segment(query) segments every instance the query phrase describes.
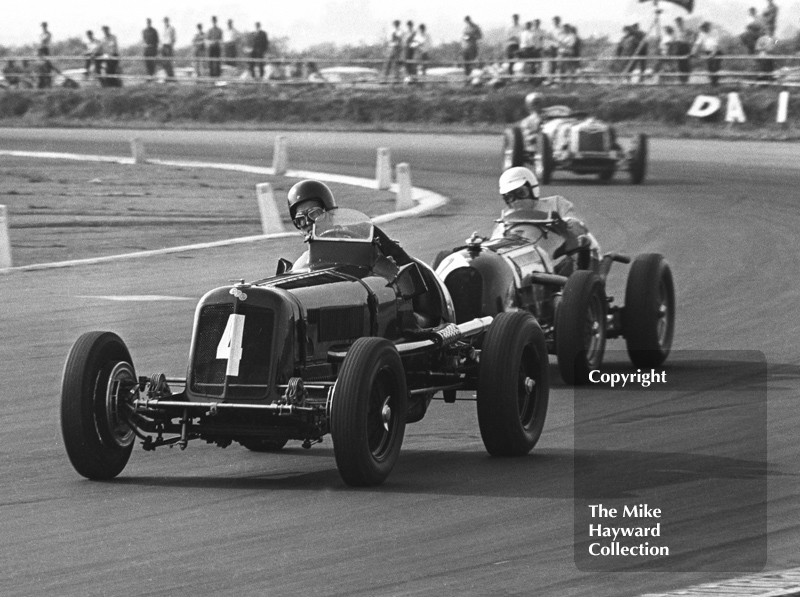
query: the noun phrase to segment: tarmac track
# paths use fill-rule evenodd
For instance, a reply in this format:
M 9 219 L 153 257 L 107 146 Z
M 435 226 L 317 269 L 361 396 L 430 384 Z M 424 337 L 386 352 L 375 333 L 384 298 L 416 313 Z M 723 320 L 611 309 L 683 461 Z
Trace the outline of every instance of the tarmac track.
M 255 278 L 272 272 L 278 256 L 295 257 L 301 244 L 291 239 L 68 269 L 0 274 L 0 401 L 0 593 L 4 595 L 588 595 L 597 596 L 636 595 L 737 576 L 743 572 L 731 531 L 709 539 L 700 523 L 682 530 L 700 545 L 710 541 L 721 572 L 579 572 L 573 555 L 573 391 L 561 385 L 556 372 L 545 433 L 530 457 L 511 460 L 490 459 L 482 448 L 473 403 L 434 404 L 423 422 L 409 426 L 399 464 L 385 485 L 373 490 L 351 490 L 340 483 L 329 440 L 307 452 L 295 445 L 279 455 L 254 454 L 234 445 L 225 450 L 194 443 L 186 450 L 135 451 L 123 475 L 114 482 L 90 483 L 74 473 L 63 450 L 57 419 L 62 364 L 75 337 L 92 328 L 119 332 L 131 348 L 138 373 L 184 374 L 195 299 L 231 278 Z M 761 350 L 768 360 L 768 466 L 755 472 L 768 486 L 766 570 L 800 566 L 798 407 L 800 388 L 797 233 L 800 228 L 800 145 L 654 140 L 648 184 L 633 188 L 621 174 L 611 186 L 562 174 L 548 190 L 571 198 L 606 250 L 665 253 L 672 266 L 679 292 L 676 350 Z M 392 147 L 394 162 L 409 161 L 414 183 L 454 198 L 445 208 L 420 219 L 395 222 L 385 228 L 411 252 L 429 261 L 441 248 L 458 245 L 475 230 L 487 232 L 501 205 L 496 192 L 500 139 L 493 137 L 323 133 L 288 133 L 292 167 L 372 177 L 376 146 Z M 269 165 L 274 132 L 140 131 L 151 156 Z M 130 131 L 44 130 L 0 129 L 1 148 L 128 155 Z M 698 412 L 703 430 L 677 429 L 663 448 L 686 457 L 702 447 L 701 435 L 723 452 L 743 459 L 740 438 L 718 422 L 725 414 Z M 683 497 L 686 511 L 673 515 L 677 525 L 691 521 L 691 510 L 708 497 L 688 479 L 656 479 L 647 482 Z M 188 300 L 119 302 L 98 297 L 127 295 L 184 297 Z M 709 554 L 707 547 L 689 558 L 682 570 L 701 569 Z M 624 265 L 610 279 L 611 294 L 623 297 Z M 726 502 L 712 514 L 736 521 L 736 509 Z M 735 478 L 736 470 L 720 471 L 712 459 L 699 470 Z M 677 356 L 676 371 L 691 370 L 691 363 Z M 682 400 L 666 391 L 664 400 Z

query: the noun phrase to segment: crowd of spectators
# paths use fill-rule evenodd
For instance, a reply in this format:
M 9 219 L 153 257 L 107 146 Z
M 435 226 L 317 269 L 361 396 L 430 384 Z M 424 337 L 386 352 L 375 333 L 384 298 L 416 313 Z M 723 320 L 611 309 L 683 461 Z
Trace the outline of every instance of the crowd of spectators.
M 191 67 L 176 70 L 174 63 L 179 35 L 169 17 L 163 17 L 163 26 L 157 29 L 149 17 L 141 34 L 141 61 L 148 81 L 161 80 L 174 83 L 180 75 L 214 79 L 248 75 L 251 79 L 304 77 L 308 80 L 324 80 L 314 62 L 297 61 L 293 64 L 279 57 L 265 64 L 271 41 L 258 21 L 250 32 L 240 32 L 230 18 L 221 27 L 216 16 L 211 16 L 208 28 L 198 22 L 191 41 Z M 496 44 L 485 60 L 481 55 L 484 34 L 480 26 L 469 16 L 464 16 L 457 60 L 468 82 L 491 71 L 497 80 L 513 76 L 537 83 L 556 83 L 570 80 L 580 72 L 583 42 L 576 27 L 554 15 L 547 26 L 538 18 L 525 21 L 516 13 L 503 35 L 502 58 L 498 61 Z M 623 77 L 641 77 L 646 73 L 682 83 L 689 83 L 694 61 L 702 60 L 712 85 L 717 85 L 722 67 L 724 45 L 718 28 L 706 20 L 693 31 L 678 17 L 662 28 L 658 19 L 647 33 L 636 23 L 623 27 L 611 69 Z M 432 39 L 424 23 L 394 20 L 385 41 L 385 54 L 382 69 L 383 80 L 413 82 L 427 75 L 431 62 Z M 737 41 L 755 61 L 760 79 L 771 80 L 775 69 L 776 31 L 778 8 L 774 0 L 763 0 L 766 4 L 760 12 L 755 6 L 749 9 L 745 26 Z M 96 37 L 92 30 L 86 31 L 84 41 L 85 77 L 94 77 L 102 87 L 117 87 L 123 85 L 118 41 L 108 26 L 102 26 L 102 36 Z M 36 59 L 7 60 L 3 72 L 6 86 L 49 87 L 60 72 L 51 59 L 52 35 L 45 21 L 41 26 Z

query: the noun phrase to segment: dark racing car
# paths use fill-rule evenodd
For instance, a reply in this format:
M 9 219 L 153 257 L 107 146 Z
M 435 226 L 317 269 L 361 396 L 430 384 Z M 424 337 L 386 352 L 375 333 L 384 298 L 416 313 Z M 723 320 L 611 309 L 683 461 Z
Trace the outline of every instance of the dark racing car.
M 62 385 L 61 424 L 67 453 L 77 472 L 90 479 L 110 479 L 123 472 L 137 438 L 146 450 L 175 445 L 184 448 L 196 438 L 224 447 L 236 442 L 255 451 L 278 451 L 290 440 L 299 440 L 306 449 L 331 434 L 336 464 L 345 483 L 357 486 L 378 485 L 387 478 L 398 458 L 406 424 L 422 419 L 433 397 L 440 392 L 445 402 L 455 402 L 459 390 L 476 390 L 479 427 L 487 452 L 496 456 L 525 455 L 536 445 L 544 425 L 549 389 L 545 337 L 533 314 L 520 311 L 457 319 L 448 290 L 427 265 L 414 259 L 400 266 L 379 252 L 373 225 L 363 213 L 337 208 L 318 218 L 309 241 L 309 266 L 295 272 L 281 259 L 277 275 L 248 283 L 242 282 L 209 291 L 197 304 L 186 378 L 172 378 L 160 373 L 139 377 L 126 344 L 113 332 L 88 332 L 78 339 L 67 358 Z
M 567 384 L 588 384 L 590 372 L 602 364 L 607 339 L 624 337 L 632 363 L 637 367 L 657 367 L 666 360 L 672 346 L 675 312 L 674 284 L 670 267 L 662 255 L 655 253 L 639 255 L 633 260 L 627 279 L 624 306 L 614 305 L 606 294 L 606 279 L 614 262 L 632 263 L 629 257 L 615 253 L 600 255 L 595 244 L 585 243 L 566 256 L 575 260 L 577 270 L 567 275 L 557 274 L 550 254 L 558 255 L 562 241 L 555 231 L 559 223 L 558 215 L 527 208 L 505 211 L 490 239 L 484 239 L 476 234 L 462 247 L 440 253 L 433 264 L 453 298 L 457 322 L 512 312 L 526 312 L 534 315 L 544 331 L 549 352 L 556 355 L 562 377 Z

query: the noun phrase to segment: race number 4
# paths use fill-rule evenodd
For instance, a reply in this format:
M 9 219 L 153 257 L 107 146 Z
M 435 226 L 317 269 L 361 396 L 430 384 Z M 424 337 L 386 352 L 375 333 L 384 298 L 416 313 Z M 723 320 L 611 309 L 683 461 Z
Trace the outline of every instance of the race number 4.
M 239 372 L 239 366 L 242 356 L 242 348 L 245 316 L 242 314 L 231 314 L 228 319 L 226 326 L 221 339 L 217 347 L 216 358 L 227 360 L 226 376 L 238 376 Z

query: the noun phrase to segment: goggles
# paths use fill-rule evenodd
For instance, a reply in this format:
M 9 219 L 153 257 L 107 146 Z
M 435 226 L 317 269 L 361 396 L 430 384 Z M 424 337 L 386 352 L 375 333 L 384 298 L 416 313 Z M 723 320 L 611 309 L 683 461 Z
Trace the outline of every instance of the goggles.
M 533 191 L 529 185 L 526 184 L 503 195 L 505 202 L 509 204 L 515 201 L 528 199 L 535 200 L 535 197 Z
M 301 229 L 310 227 L 325 211 L 323 207 L 315 206 L 297 213 L 294 218 L 293 222 L 296 228 Z

